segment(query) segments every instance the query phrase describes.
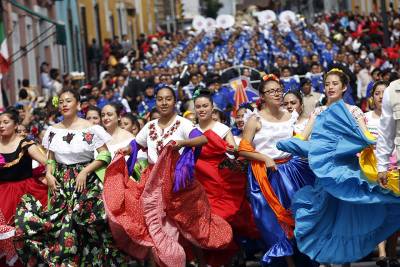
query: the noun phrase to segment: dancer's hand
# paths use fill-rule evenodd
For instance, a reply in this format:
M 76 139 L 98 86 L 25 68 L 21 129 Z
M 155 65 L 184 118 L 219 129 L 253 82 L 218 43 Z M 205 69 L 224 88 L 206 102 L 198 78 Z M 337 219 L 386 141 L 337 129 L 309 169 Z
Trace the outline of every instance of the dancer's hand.
M 387 172 L 385 171 L 383 172 L 379 172 L 378 175 L 378 182 L 381 187 L 386 188 L 387 188 L 388 179 L 387 178 Z
M 86 182 L 88 174 L 86 171 L 82 170 L 78 175 L 76 178 L 76 191 L 79 192 L 83 192 L 86 188 Z
M 231 155 L 235 154 L 236 151 L 234 146 L 233 145 L 229 145 L 226 147 L 226 152 L 229 154 L 233 154 Z
M 123 154 L 125 156 L 129 156 L 131 153 L 131 148 L 129 144 L 128 146 L 121 148 L 117 150 L 117 154 Z
M 266 156 L 265 159 L 265 163 L 267 168 L 271 169 L 273 171 L 277 171 L 277 167 L 275 161 L 270 157 Z
M 48 173 L 46 173 L 46 178 L 48 187 L 52 193 L 53 194 L 55 194 L 57 191 L 60 185 L 56 179 L 52 174 Z
M 183 146 L 183 145 L 181 140 L 176 140 L 171 144 L 173 144 L 173 148 L 176 150 L 180 150 Z

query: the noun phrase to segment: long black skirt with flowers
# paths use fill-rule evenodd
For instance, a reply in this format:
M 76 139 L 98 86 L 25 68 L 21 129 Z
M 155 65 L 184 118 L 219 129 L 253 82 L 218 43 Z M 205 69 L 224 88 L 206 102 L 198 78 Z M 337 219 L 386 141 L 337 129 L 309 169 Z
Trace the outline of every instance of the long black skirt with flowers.
M 103 184 L 95 174 L 91 174 L 87 179 L 87 188 L 82 194 L 75 191 L 76 178 L 80 170 L 84 168 L 85 164 L 67 165 L 57 164 L 55 176 L 61 187 L 55 195 L 50 195 L 50 207 L 44 211 L 39 201 L 29 195 L 24 195 L 18 208 L 15 221 L 16 229 L 15 245 L 20 258 L 27 266 L 35 266 L 42 263 L 48 266 L 121 266 L 128 265 L 129 258 L 124 254 L 114 247 L 106 219 L 102 197 Z

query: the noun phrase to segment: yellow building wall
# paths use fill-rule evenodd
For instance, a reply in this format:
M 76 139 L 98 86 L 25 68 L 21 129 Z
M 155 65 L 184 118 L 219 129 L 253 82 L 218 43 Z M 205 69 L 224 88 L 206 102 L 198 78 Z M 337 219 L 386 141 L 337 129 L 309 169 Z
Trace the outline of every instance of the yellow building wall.
M 107 0 L 109 1 L 102 0 L 98 0 L 97 3 L 99 8 L 99 12 L 100 20 L 99 18 L 100 26 L 101 38 L 100 42 L 103 43 L 105 38 L 113 38 L 112 26 L 113 27 L 117 36 L 120 35 L 118 11 L 117 8 L 117 4 L 124 2 L 129 2 L 129 6 L 133 6 L 134 0 Z M 97 35 L 96 30 L 95 11 L 93 3 L 93 0 L 79 0 L 79 6 L 84 6 L 86 7 L 87 41 L 90 45 L 92 38 L 96 38 Z M 136 16 L 132 16 L 126 15 L 127 22 L 131 22 L 131 26 L 133 29 L 134 34 L 138 35 L 137 21 Z M 111 23 L 109 15 L 113 16 L 114 25 L 110 25 L 111 29 L 107 29 L 107 23 Z M 132 40 L 133 44 L 135 36 L 131 36 L 131 31 L 128 27 L 127 32 L 129 37 L 130 36 Z M 106 14 L 106 3 L 108 8 L 109 12 L 110 13 Z M 135 12 L 138 13 L 138 10 Z

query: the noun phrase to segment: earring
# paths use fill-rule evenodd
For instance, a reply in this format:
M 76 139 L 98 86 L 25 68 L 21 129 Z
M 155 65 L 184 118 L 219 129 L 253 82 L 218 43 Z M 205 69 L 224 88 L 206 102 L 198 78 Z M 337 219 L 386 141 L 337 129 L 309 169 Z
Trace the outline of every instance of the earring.
M 367 102 L 368 102 L 369 109 L 372 109 L 370 110 L 374 109 L 374 102 L 373 97 L 369 97 Z

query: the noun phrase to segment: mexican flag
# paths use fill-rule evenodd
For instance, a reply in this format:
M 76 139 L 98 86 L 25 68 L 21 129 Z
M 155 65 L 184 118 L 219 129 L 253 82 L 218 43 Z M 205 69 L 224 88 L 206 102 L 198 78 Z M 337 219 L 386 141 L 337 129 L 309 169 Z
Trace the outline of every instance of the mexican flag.
M 0 73 L 4 73 L 8 72 L 10 65 L 9 55 L 8 51 L 7 40 L 5 31 L 5 27 L 2 14 L 0 14 Z M 1 6 L 0 9 L 1 11 Z

